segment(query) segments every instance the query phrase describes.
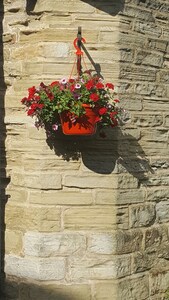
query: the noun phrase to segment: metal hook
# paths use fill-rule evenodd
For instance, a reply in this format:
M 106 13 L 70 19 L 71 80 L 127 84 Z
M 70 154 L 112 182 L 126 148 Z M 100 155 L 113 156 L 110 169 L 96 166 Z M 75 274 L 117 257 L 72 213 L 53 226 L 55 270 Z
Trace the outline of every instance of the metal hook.
M 83 55 L 83 51 L 81 51 L 80 47 L 81 46 L 77 44 L 79 44 L 79 41 L 78 36 L 74 41 L 74 46 L 77 51 L 76 52 L 77 55 Z M 82 37 L 80 42 L 83 41 L 81 42 L 86 43 L 86 40 L 83 38 Z
M 78 27 L 78 32 L 77 37 L 74 41 L 74 46 L 77 51 L 76 50 L 76 55 L 80 55 L 79 56 L 83 55 L 83 52 L 81 50 L 81 45 L 82 41 L 84 43 L 86 43 L 86 41 L 83 37 L 82 39 L 82 31 L 81 27 Z

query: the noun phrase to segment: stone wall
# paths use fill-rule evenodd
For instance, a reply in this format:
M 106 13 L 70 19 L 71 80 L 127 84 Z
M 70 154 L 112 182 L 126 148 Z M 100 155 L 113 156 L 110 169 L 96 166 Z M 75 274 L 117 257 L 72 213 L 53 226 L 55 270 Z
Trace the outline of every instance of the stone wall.
M 169 4 L 165 1 L 117 1 L 50 1 L 37 1 L 32 13 L 24 1 L 4 1 L 3 43 L 4 71 L 4 80 L 7 86 L 5 97 L 6 153 L 6 177 L 11 178 L 5 193 L 9 195 L 5 211 L 5 252 L 6 292 L 14 300 L 55 300 L 123 300 L 162 300 L 169 283 L 169 249 L 168 214 L 169 210 L 168 193 L 168 169 L 169 165 L 168 144 L 168 91 L 169 87 L 168 54 L 168 14 Z M 131 120 L 123 129 L 119 128 L 107 133 L 107 137 L 102 139 L 98 136 L 87 138 L 70 138 L 59 135 L 54 143 L 46 142 L 45 131 L 34 128 L 32 119 L 27 117 L 20 102 L 29 87 L 43 81 L 47 83 L 69 74 L 74 60 L 74 49 L 72 43 L 77 33 L 78 26 L 82 26 L 83 35 L 86 39 L 86 47 L 93 60 L 100 65 L 102 74 L 105 79 L 114 81 L 118 89 L 122 104 L 130 111 Z

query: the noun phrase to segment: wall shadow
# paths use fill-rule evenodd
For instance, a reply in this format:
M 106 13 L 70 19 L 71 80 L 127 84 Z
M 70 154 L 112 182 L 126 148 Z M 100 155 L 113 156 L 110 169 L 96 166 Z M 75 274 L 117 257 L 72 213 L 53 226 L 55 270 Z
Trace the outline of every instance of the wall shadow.
M 124 172 L 132 175 L 138 179 L 138 186 L 143 181 L 145 185 L 148 178 L 148 173 L 154 173 L 144 151 L 140 145 L 138 140 L 131 135 L 126 133 L 119 127 L 115 127 L 117 128 L 103 130 L 104 132 L 97 130 L 96 134 L 91 136 L 66 136 L 60 131 L 55 137 L 46 139 L 50 148 L 54 150 L 56 155 L 61 157 L 65 160 L 77 160 L 82 158 L 83 164 L 90 170 L 96 173 L 101 174 L 108 174 L 115 173 L 119 174 Z
M 81 1 L 87 3 L 95 8 L 113 16 L 117 15 L 118 13 L 123 11 L 125 2 L 125 0 L 105 0 L 107 1 L 101 0 L 97 1 L 93 0 L 83 0 Z
M 26 11 L 28 15 L 32 14 L 37 1 L 38 0 L 27 0 L 26 3 Z
M 43 285 L 39 282 L 34 282 L 22 281 L 22 279 L 20 279 L 12 277 L 13 278 L 8 278 L 6 281 L 5 296 L 1 298 L 0 299 L 3 300 L 82 300 L 80 296 L 77 295 L 82 293 L 79 292 L 75 293 L 76 289 L 72 288 L 71 290 L 71 286 L 61 285 L 55 285 L 55 287 L 51 285 Z M 86 295 L 83 295 L 83 300 L 85 296 Z
M 7 201 L 7 196 L 5 191 L 7 186 L 9 182 L 9 180 L 6 175 L 6 154 L 5 147 L 6 131 L 6 127 L 4 122 L 5 112 L 4 103 L 4 99 L 6 91 L 6 86 L 4 78 L 3 61 L 4 63 L 3 42 L 3 28 L 4 8 L 3 1 L 1 1 L 0 4 L 0 224 L 1 228 L 0 233 L 1 234 L 0 239 L 0 248 L 1 258 L 0 263 L 1 261 L 0 269 L 1 273 L 0 282 L 0 291 L 1 295 L 2 295 L 4 287 L 5 273 L 4 275 L 4 264 L 5 242 L 5 220 L 4 222 L 5 214 L 5 205 Z

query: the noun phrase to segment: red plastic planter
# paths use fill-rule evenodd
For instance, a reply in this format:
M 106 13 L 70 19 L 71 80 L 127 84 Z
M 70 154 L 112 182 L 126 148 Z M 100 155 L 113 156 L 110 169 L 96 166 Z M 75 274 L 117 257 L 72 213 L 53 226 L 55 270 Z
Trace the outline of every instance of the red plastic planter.
M 91 135 L 95 133 L 96 131 L 96 124 L 95 119 L 96 121 L 96 116 L 92 109 L 89 105 L 85 104 L 82 105 L 84 106 L 86 113 L 81 117 L 80 117 L 74 122 L 72 114 L 69 113 L 71 112 L 65 112 L 60 115 L 61 120 L 62 130 L 65 135 Z

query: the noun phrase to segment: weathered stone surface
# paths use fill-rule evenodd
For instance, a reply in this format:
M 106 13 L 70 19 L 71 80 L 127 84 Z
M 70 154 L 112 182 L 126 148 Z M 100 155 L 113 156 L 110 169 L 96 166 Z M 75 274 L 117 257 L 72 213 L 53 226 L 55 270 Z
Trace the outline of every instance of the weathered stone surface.
M 148 205 L 132 206 L 130 209 L 130 225 L 132 228 L 135 227 L 140 227 L 147 226 L 153 223 L 154 223 L 155 219 L 155 206 L 152 204 L 146 204 Z
M 46 257 L 52 257 L 60 255 L 63 256 L 70 255 L 73 253 L 85 250 L 86 246 L 86 239 L 84 235 L 72 233 L 68 234 L 57 233 L 43 233 L 31 232 L 27 232 L 24 236 L 24 254 L 29 256 Z
M 84 207 L 82 210 L 80 207 L 76 208 L 69 208 L 64 210 L 63 220 L 64 226 L 65 229 L 76 230 L 87 230 L 91 229 L 100 230 L 110 230 L 110 231 L 117 228 L 128 228 L 128 212 L 127 208 L 123 207 L 118 208 L 110 206 L 104 207 L 105 206 L 100 207 L 96 207 L 90 206 L 92 207 Z
M 133 264 L 132 265 L 132 269 L 134 273 L 137 273 L 149 271 L 152 267 L 156 265 L 157 259 L 157 257 L 153 252 L 148 254 L 147 251 L 139 251 L 134 253 L 132 259 Z
M 32 207 L 34 206 L 29 207 L 17 206 L 17 210 L 14 205 L 8 205 L 6 208 L 6 212 L 5 216 L 7 227 L 8 229 L 13 230 L 19 230 L 24 231 L 28 230 L 44 232 L 59 231 L 61 226 L 60 223 L 61 223 L 60 216 L 60 208 L 38 207 Z
M 60 174 L 52 173 L 48 171 L 49 172 L 36 172 L 32 173 L 24 172 L 19 173 L 15 172 L 12 177 L 11 180 L 12 184 L 16 186 L 20 186 L 30 188 L 46 190 L 53 189 L 61 189 L 61 176 Z
M 169 200 L 165 201 L 164 201 L 157 203 L 156 208 L 157 223 L 158 222 L 160 223 L 167 222 L 169 221 Z
M 117 283 L 113 281 L 109 281 L 105 282 L 101 281 L 103 282 L 97 283 L 94 285 L 95 297 L 96 300 L 110 300 L 114 299 L 115 300 L 119 299 L 117 295 L 118 288 L 118 284 Z
M 160 270 L 156 269 L 156 271 L 152 272 L 150 276 L 150 294 L 152 295 L 156 294 L 160 291 L 161 292 L 166 292 L 168 288 L 169 278 L 169 274 L 168 269 L 164 270 Z
M 94 257 L 92 258 L 88 257 L 84 257 L 80 258 L 74 257 L 73 258 L 69 260 L 70 267 L 69 268 L 69 280 L 78 280 L 83 281 L 87 279 L 104 279 L 108 280 L 113 278 L 120 278 L 125 276 L 130 275 L 130 255 L 126 255 L 124 256 L 115 256 L 107 258 L 103 257 Z
M 88 251 L 93 253 L 100 254 L 124 254 L 129 253 L 140 250 L 142 249 L 143 233 L 139 230 L 133 230 L 129 232 L 118 230 L 118 231 L 111 234 L 105 233 L 96 234 L 89 235 L 88 240 Z
M 78 190 L 78 189 L 73 191 L 69 189 L 65 190 L 57 191 L 44 191 L 40 192 L 38 191 L 30 191 L 29 196 L 29 202 L 33 204 L 48 205 L 78 205 L 76 206 L 83 205 L 89 205 L 93 203 L 93 196 L 91 191 L 86 191 L 88 190 L 82 191 Z
M 65 175 L 64 179 L 63 180 L 63 185 L 66 186 L 70 187 L 89 188 L 106 188 L 108 189 L 117 188 L 118 184 L 117 179 L 118 181 L 118 178 L 114 176 L 98 175 L 83 175 L 74 174 L 70 175 Z
M 95 202 L 96 204 L 113 205 L 122 205 L 135 203 L 139 203 L 144 201 L 144 198 L 145 194 L 144 190 L 127 189 L 125 190 L 99 190 L 95 192 Z
M 119 282 L 118 290 L 117 292 L 118 298 L 116 299 L 123 300 L 133 299 L 138 300 L 147 300 L 149 297 L 149 292 L 148 277 L 143 275 L 141 276 L 134 276 Z
M 5 241 L 6 253 L 8 254 L 13 253 L 11 254 L 21 255 L 23 247 L 23 233 L 19 231 L 12 231 L 13 229 L 11 230 L 6 230 L 5 235 Z
M 65 259 L 60 257 L 58 258 L 53 258 L 37 259 L 22 258 L 17 256 L 11 255 L 6 255 L 5 260 L 5 270 L 7 274 L 14 276 L 39 280 L 49 281 L 52 280 L 59 280 L 64 279 L 66 270 Z
M 158 126 L 162 125 L 163 121 L 163 116 L 159 114 L 154 114 L 148 113 L 150 114 L 140 113 L 135 113 L 133 117 L 133 123 L 140 127 L 151 127 Z
M 145 248 L 148 253 L 152 253 L 159 252 L 160 254 L 160 247 L 164 244 L 166 245 L 168 239 L 167 228 L 168 227 L 162 226 L 157 226 L 155 227 L 151 227 L 151 228 L 146 230 L 145 235 Z

